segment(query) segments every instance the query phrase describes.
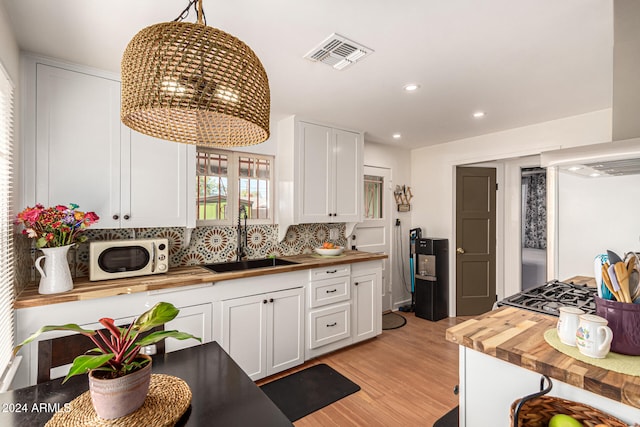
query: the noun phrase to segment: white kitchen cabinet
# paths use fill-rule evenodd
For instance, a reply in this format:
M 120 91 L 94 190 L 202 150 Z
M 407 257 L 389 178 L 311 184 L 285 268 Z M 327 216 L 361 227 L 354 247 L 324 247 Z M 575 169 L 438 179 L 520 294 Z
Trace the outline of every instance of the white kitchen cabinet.
M 382 315 L 381 310 L 381 274 L 373 273 L 362 273 L 352 275 L 351 281 L 353 294 L 353 308 L 352 312 L 353 342 L 358 342 L 370 338 L 372 338 L 381 333 L 381 319 Z
M 178 307 L 180 311 L 176 317 L 172 321 L 165 323 L 164 330 L 176 330 L 190 334 L 201 339 L 201 342 L 194 339 L 180 340 L 169 338 L 164 341 L 165 348 L 165 352 L 171 352 L 194 346 L 206 342 L 211 341 L 212 331 L 212 303 L 206 303 L 183 307 Z
M 304 362 L 304 331 L 303 324 L 304 302 L 304 288 L 295 288 L 286 290 L 249 296 L 222 301 L 222 347 L 247 374 L 251 379 L 256 380 L 300 364 Z
M 346 263 L 341 265 L 322 267 L 309 270 L 308 298 L 306 311 L 307 325 L 305 358 L 310 359 L 351 344 L 352 340 L 351 265 Z
M 362 178 L 362 147 L 360 134 L 305 122 L 300 122 L 298 143 L 300 170 L 297 187 L 299 212 L 297 220 L 301 223 L 338 222 L 357 222 L 361 220 L 360 214 Z
M 21 342 L 44 325 L 56 325 L 74 323 L 86 328 L 93 329 L 101 328 L 98 319 L 106 317 L 115 319 L 117 324 L 127 324 L 160 301 L 170 302 L 180 310 L 177 317 L 164 325 L 166 330 L 178 330 L 189 333 L 201 338 L 203 343 L 213 341 L 213 287 L 211 283 L 186 287 L 160 290 L 69 302 L 18 309 L 15 311 L 16 325 L 16 342 Z M 19 353 L 23 358 L 11 387 L 16 388 L 35 384 L 37 379 L 38 357 L 38 341 L 51 339 L 68 334 L 57 330 L 40 335 L 36 341 L 26 345 Z M 164 341 L 166 352 L 201 344 L 197 340 L 191 339 L 182 341 L 169 338 Z M 66 374 L 66 367 L 52 368 L 52 375 L 59 376 Z
M 279 192 L 278 222 L 280 226 L 282 239 L 289 225 L 304 223 L 325 223 L 336 222 L 353 223 L 362 221 L 363 143 L 363 133 L 327 126 L 292 117 L 280 121 L 278 131 L 278 155 L 276 180 Z
M 460 408 L 460 427 L 483 427 L 487 426 L 504 427 L 510 426 L 510 407 L 513 402 L 525 396 L 539 391 L 541 375 L 529 370 L 501 360 L 475 350 L 460 346 L 459 350 L 460 380 L 459 390 Z M 553 387 L 549 395 L 575 401 L 595 407 L 631 424 L 640 420 L 640 409 L 620 403 L 605 397 L 562 382 L 558 380 L 552 379 Z
M 152 138 L 134 131 L 120 123 L 120 83 L 115 76 L 66 64 L 29 57 L 26 61 L 24 143 L 25 181 L 23 185 L 24 204 L 32 205 L 38 203 L 49 205 L 76 203 L 83 210 L 96 212 L 100 217 L 99 228 L 120 228 L 190 226 L 195 225 L 195 187 L 191 178 L 195 176 L 195 147 Z

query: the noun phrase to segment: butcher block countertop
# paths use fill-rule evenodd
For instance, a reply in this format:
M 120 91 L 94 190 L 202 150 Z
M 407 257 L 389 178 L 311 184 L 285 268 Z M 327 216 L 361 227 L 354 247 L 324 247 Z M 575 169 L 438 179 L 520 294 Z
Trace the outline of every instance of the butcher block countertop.
M 59 303 L 84 300 L 163 289 L 194 285 L 243 278 L 337 265 L 379 260 L 387 258 L 387 254 L 355 251 L 344 251 L 343 256 L 333 257 L 323 257 L 312 254 L 279 257 L 279 258 L 299 263 L 290 265 L 260 268 L 232 272 L 216 273 L 199 266 L 191 266 L 174 268 L 163 274 L 90 282 L 87 277 L 74 280 L 74 288 L 67 292 L 56 294 L 44 295 L 38 294 L 38 284 L 30 284 L 14 301 L 14 309 L 33 307 Z
M 640 377 L 622 374 L 581 362 L 556 350 L 547 343 L 543 336 L 545 331 L 556 326 L 557 318 L 552 316 L 537 313 L 512 307 L 503 307 L 466 321 L 450 328 L 445 332 L 447 340 L 541 374 L 640 409 Z

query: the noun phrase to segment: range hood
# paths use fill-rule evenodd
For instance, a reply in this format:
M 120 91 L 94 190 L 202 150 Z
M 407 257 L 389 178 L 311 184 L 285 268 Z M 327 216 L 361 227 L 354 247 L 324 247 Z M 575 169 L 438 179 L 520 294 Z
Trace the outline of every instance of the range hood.
M 585 176 L 595 177 L 606 176 L 614 176 L 640 174 L 640 137 L 627 140 L 588 145 L 546 152 L 541 153 L 541 167 L 557 167 L 562 170 Z
M 559 169 L 586 176 L 610 176 L 640 174 L 640 76 L 640 26 L 636 23 L 640 22 L 640 0 L 613 0 L 614 22 L 613 77 L 612 122 L 612 142 L 603 143 L 546 152 L 541 154 L 541 167 L 557 166 Z

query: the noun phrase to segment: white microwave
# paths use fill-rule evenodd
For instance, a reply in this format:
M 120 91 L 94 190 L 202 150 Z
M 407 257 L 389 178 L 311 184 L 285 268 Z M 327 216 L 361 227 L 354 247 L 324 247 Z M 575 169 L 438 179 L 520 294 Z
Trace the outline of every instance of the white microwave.
M 157 239 L 115 240 L 105 241 L 94 241 L 89 243 L 89 281 L 105 280 L 164 273 L 169 270 L 169 259 L 168 240 L 164 238 Z

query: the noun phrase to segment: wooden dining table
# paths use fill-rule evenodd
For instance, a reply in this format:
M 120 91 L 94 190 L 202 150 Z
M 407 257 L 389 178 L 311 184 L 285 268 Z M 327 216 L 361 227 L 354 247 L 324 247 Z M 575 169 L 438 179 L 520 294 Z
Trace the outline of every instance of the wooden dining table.
M 153 357 L 152 373 L 171 375 L 180 378 L 187 383 L 192 393 L 191 405 L 176 425 L 185 426 L 224 426 L 281 427 L 294 425 L 215 341 L 193 347 Z M 72 378 L 63 385 L 60 378 L 23 388 L 0 393 L 0 426 L 6 427 L 19 426 L 31 427 L 44 426 L 53 415 L 56 408 L 61 408 L 78 396 L 88 390 L 88 380 L 85 374 Z

